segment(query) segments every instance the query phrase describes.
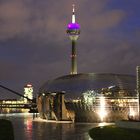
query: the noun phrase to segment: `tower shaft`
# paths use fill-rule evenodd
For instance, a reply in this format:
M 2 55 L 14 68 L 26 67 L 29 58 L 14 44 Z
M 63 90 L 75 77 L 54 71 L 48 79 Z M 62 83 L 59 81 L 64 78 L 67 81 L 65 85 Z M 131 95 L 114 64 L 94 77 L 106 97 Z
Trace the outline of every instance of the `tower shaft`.
M 77 65 L 76 52 L 76 41 L 74 40 L 72 40 L 72 45 L 71 58 L 71 74 L 77 74 Z

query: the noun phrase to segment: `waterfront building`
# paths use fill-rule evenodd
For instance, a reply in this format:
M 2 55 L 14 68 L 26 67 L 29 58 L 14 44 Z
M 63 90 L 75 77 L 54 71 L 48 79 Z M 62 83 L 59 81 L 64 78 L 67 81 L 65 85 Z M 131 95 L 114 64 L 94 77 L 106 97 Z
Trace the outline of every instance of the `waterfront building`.
M 113 74 L 108 74 L 84 73 L 85 74 L 69 75 L 63 76 L 47 82 L 40 88 L 39 93 L 39 99 L 38 106 L 40 106 L 39 112 L 42 114 L 47 114 L 46 104 L 47 104 L 46 96 L 47 94 L 64 92 L 65 98 L 65 106 L 67 110 L 66 112 L 70 113 L 73 112 L 75 113 L 75 120 L 78 121 L 82 121 L 86 122 L 90 121 L 94 122 L 102 120 L 101 119 L 101 115 L 104 112 L 105 117 L 104 120 L 109 121 L 113 121 L 119 119 L 128 119 L 128 117 L 134 115 L 134 112 L 137 112 L 137 96 L 135 90 L 136 77 L 131 75 Z
M 19 99 L 6 99 L 0 100 L 0 112 L 3 113 L 22 113 L 29 112 L 30 109 L 32 104 L 31 105 L 31 100 L 33 100 L 33 86 L 30 84 L 26 84 L 28 85 L 24 86 L 24 96 L 19 93 L 17 93 L 17 92 L 5 87 L 1 85 L 1 87 L 2 87 L 7 90 L 12 92 L 20 96 L 23 96 Z
M 1 115 L 3 113 L 7 114 L 5 113 L 24 113 L 29 112 L 29 109 L 25 109 L 24 106 L 25 108 L 25 104 L 24 100 L 14 99 L 2 99 L 4 100 L 0 100 L 0 111 Z
M 33 86 L 30 84 L 28 84 L 24 86 L 24 97 L 28 97 L 26 98 L 24 98 L 24 102 L 27 103 L 28 102 L 27 98 L 32 100 L 33 98 Z
M 137 66 L 136 69 L 136 85 L 137 95 L 139 98 L 138 105 L 139 119 L 140 121 L 140 66 Z

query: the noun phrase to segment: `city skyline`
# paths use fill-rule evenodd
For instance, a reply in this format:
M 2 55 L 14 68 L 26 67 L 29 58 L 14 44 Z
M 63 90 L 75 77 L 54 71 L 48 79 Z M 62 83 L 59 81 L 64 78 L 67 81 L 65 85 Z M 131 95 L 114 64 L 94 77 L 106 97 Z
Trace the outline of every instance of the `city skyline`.
M 0 74 L 1 80 L 1 84 L 19 92 L 23 92 L 24 85 L 31 82 L 36 92 L 41 85 L 48 80 L 56 78 L 56 77 L 69 74 L 71 65 L 70 60 L 71 45 L 66 33 L 67 24 L 71 21 L 71 10 L 73 2 L 76 6 L 76 16 L 82 28 L 82 32 L 77 44 L 78 62 L 78 73 L 89 73 L 93 72 L 98 73 L 108 73 L 135 74 L 137 65 L 140 65 L 140 54 L 139 56 L 140 48 L 140 23 L 139 0 L 129 0 L 125 1 L 117 0 L 112 0 L 74 1 L 72 0 L 68 1 L 62 0 L 58 3 L 50 0 L 35 1 L 31 0 L 7 0 L 6 2 L 3 0 L 0 3 L 0 19 L 1 23 L 0 32 L 0 45 L 1 49 L 0 54 L 0 64 L 1 70 Z

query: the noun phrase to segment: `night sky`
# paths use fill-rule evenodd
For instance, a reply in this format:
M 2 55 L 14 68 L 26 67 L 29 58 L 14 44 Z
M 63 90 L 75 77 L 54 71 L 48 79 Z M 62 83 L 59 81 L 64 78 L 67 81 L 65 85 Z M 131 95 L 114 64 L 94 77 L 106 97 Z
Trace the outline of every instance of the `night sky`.
M 76 6 L 76 20 L 81 26 L 81 32 L 80 37 L 77 42 L 78 66 L 78 73 L 87 73 L 91 72 L 100 73 L 110 73 L 131 74 L 135 75 L 135 69 L 137 65 L 140 65 L 140 12 L 139 8 L 140 4 L 140 0 L 74 0 L 59 0 L 59 2 L 55 0 L 0 0 L 0 84 L 8 87 L 21 93 L 23 93 L 23 88 L 26 83 L 32 83 L 36 94 L 39 87 L 47 80 L 55 78 L 59 76 L 70 74 L 70 64 L 71 43 L 66 33 L 67 24 L 71 21 L 72 7 L 73 2 Z M 7 97 L 7 98 L 16 97 L 13 94 L 9 95 L 4 92 L 4 90 L 0 89 L 0 98 Z

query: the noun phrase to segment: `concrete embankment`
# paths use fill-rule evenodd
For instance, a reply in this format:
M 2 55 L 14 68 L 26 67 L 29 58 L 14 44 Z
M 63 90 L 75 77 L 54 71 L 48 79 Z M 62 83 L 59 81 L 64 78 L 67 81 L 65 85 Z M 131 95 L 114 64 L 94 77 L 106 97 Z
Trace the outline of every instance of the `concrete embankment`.
M 140 121 L 129 121 L 125 120 L 127 121 L 116 121 L 116 123 L 115 123 L 117 127 L 124 128 L 136 129 L 140 130 Z

